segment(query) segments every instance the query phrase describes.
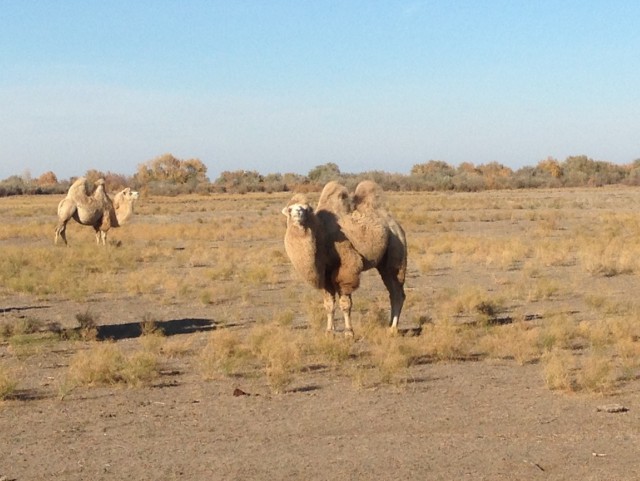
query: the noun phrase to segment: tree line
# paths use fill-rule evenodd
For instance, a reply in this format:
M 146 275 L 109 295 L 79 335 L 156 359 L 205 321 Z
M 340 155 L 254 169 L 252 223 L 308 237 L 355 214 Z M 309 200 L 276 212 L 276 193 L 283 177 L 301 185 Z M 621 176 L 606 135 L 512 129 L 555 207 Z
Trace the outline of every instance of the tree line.
M 584 155 L 567 157 L 563 162 L 551 157 L 540 161 L 535 167 L 526 166 L 515 170 L 496 162 L 476 165 L 467 161 L 455 167 L 442 160 L 433 160 L 413 165 L 409 174 L 390 173 L 382 171 L 370 171 L 358 173 L 343 173 L 335 162 L 316 166 L 305 175 L 293 173 L 276 173 L 262 174 L 256 171 L 239 170 L 222 172 L 213 182 L 208 178 L 206 165 L 198 159 L 181 160 L 170 154 L 165 154 L 141 164 L 133 175 L 99 171 L 94 169 L 88 170 L 84 175 L 90 183 L 104 177 L 110 192 L 129 186 L 151 195 L 175 195 L 187 193 L 219 193 L 284 192 L 289 191 L 312 192 L 321 190 L 326 182 L 336 179 L 350 188 L 365 178 L 375 180 L 387 191 L 447 191 L 470 192 L 497 189 L 545 188 L 600 186 L 615 184 L 640 185 L 640 159 L 624 165 L 592 159 Z M 32 179 L 29 174 L 15 175 L 0 181 L 0 196 L 31 194 L 65 194 L 74 179 L 61 180 L 51 171 Z

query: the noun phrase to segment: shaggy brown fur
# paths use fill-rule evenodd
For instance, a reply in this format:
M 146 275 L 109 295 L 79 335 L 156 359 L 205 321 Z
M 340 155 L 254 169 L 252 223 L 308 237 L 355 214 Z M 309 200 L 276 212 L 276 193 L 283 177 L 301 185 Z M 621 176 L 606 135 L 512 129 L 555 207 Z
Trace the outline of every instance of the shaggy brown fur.
M 401 227 L 382 206 L 381 189 L 374 182 L 364 181 L 359 184 L 352 199 L 345 187 L 335 182 L 329 182 L 322 191 L 315 213 L 312 212 L 306 198 L 296 194 L 282 212 L 288 217 L 285 247 L 295 269 L 315 287 L 323 289 L 325 307 L 327 314 L 327 330 L 334 330 L 335 297 L 339 297 L 339 304 L 345 318 L 345 332 L 352 335 L 350 313 L 352 304 L 351 295 L 359 286 L 360 273 L 373 267 L 377 268 L 390 295 L 391 307 L 391 328 L 396 329 L 405 296 L 403 287 L 405 278 L 407 253 L 405 236 Z M 305 220 L 304 237 L 295 228 L 302 216 Z M 324 278 L 323 284 L 313 283 L 310 279 Z M 317 274 L 310 274 L 315 270 Z
M 92 195 L 88 195 L 86 187 L 86 181 L 85 177 L 79 177 L 71 186 L 66 197 L 58 204 L 58 223 L 55 230 L 55 237 L 54 242 L 58 244 L 58 239 L 62 238 L 65 244 L 68 245 L 66 237 L 66 226 L 71 217 L 82 225 L 88 225 L 93 227 L 96 233 L 96 243 L 106 245 L 107 231 L 112 227 L 118 227 L 127 222 L 134 212 L 133 208 L 135 201 L 139 198 L 139 193 L 127 188 L 116 194 L 113 203 L 104 190 L 104 180 L 100 179 L 95 182 L 96 188 Z
M 282 211 L 287 218 L 287 228 L 284 239 L 285 249 L 295 269 L 304 280 L 316 288 L 323 289 L 325 284 L 324 272 L 328 262 L 327 255 L 324 248 L 323 233 L 318 220 L 304 195 L 296 194 Z

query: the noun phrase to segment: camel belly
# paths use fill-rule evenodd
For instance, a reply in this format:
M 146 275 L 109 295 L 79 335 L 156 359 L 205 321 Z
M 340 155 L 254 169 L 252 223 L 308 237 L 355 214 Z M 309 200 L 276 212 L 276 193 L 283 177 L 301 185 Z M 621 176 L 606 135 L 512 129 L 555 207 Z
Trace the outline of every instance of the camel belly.
M 88 225 L 95 226 L 101 224 L 103 215 L 102 211 L 96 212 L 79 207 L 76 211 L 73 216 L 74 220 L 83 225 Z

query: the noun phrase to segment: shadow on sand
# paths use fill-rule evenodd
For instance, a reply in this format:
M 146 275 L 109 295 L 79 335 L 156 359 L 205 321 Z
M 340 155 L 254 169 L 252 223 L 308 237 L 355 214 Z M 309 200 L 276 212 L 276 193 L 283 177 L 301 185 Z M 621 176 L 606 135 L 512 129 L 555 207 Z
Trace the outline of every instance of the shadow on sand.
M 163 332 L 164 335 L 169 336 L 194 333 L 195 332 L 208 331 L 216 329 L 216 325 L 214 321 L 210 319 L 196 318 L 186 318 L 156 322 L 155 327 Z M 131 338 L 136 338 L 142 336 L 142 327 L 139 322 L 131 323 L 97 326 L 97 340 L 119 340 Z
M 43 306 L 32 306 L 12 307 L 8 307 L 4 308 L 0 307 L 0 314 L 3 314 L 16 311 L 17 312 L 31 310 L 42 309 L 46 309 L 51 307 L 46 305 L 45 305 Z

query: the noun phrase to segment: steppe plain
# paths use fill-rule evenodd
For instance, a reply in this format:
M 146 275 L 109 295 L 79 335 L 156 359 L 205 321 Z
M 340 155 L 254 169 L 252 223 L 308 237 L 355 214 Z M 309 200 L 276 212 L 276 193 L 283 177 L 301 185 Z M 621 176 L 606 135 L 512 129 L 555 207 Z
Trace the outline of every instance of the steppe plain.
M 627 187 L 573 189 L 498 191 L 475 193 L 387 193 L 388 208 L 406 229 L 409 245 L 407 296 L 399 333 L 391 336 L 384 326 L 389 302 L 376 272 L 367 272 L 354 296 L 354 340 L 324 335 L 321 294 L 296 279 L 283 248 L 285 217 L 280 213 L 290 194 L 141 197 L 132 223 L 110 232 L 107 248 L 96 246 L 92 229 L 72 223 L 68 228 L 69 248 L 52 245 L 58 196 L 0 198 L 0 480 L 68 480 L 355 479 L 486 480 L 541 479 L 628 480 L 640 478 L 640 189 Z

